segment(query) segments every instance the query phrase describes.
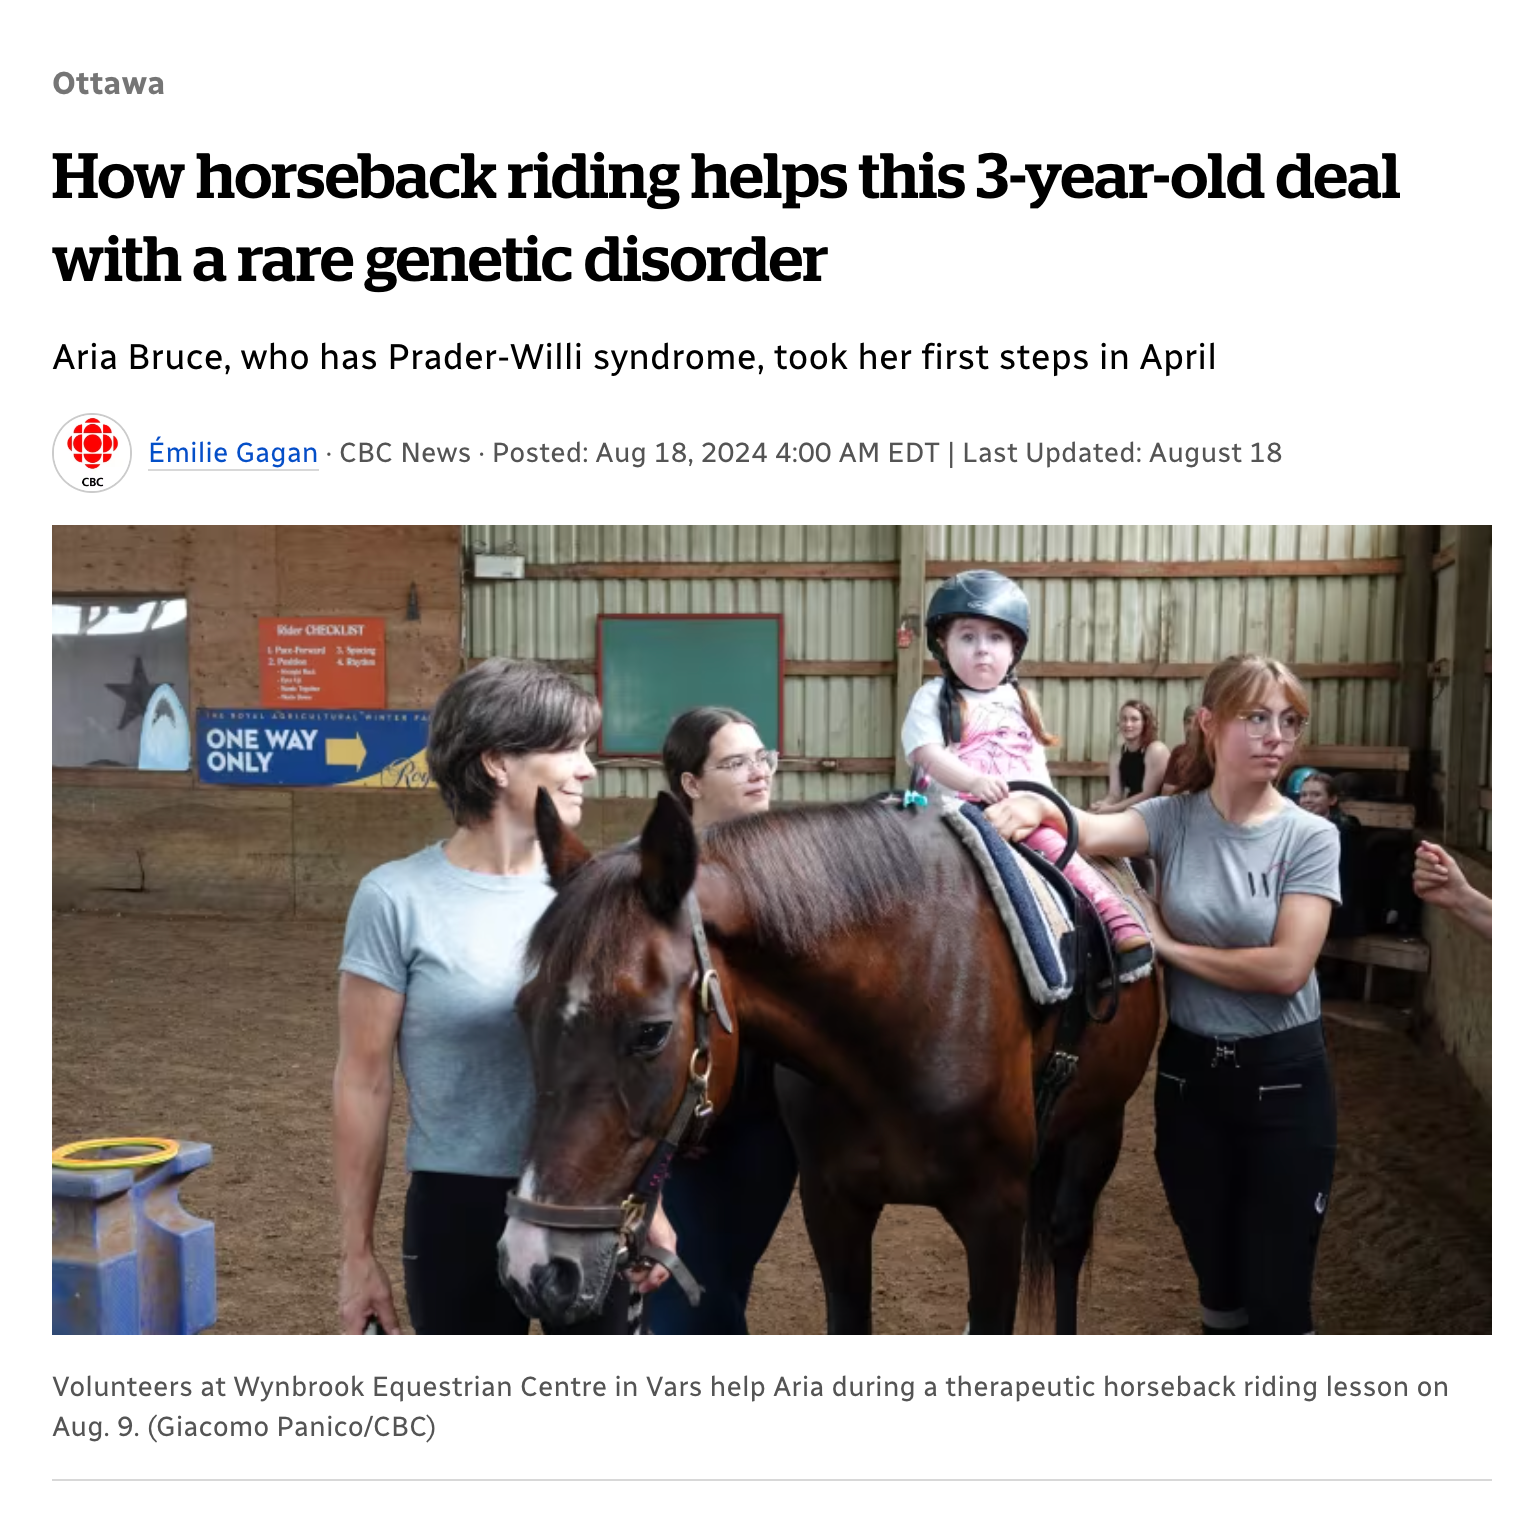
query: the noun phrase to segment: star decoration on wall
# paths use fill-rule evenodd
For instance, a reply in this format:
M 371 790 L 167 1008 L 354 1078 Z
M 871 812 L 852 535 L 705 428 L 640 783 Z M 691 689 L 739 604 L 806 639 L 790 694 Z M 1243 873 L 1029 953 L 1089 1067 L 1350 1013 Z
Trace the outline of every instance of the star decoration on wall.
M 120 731 L 143 717 L 156 686 L 148 680 L 141 657 L 136 656 L 131 681 L 127 683 L 105 683 L 108 689 L 124 701 L 124 709 L 117 726 Z

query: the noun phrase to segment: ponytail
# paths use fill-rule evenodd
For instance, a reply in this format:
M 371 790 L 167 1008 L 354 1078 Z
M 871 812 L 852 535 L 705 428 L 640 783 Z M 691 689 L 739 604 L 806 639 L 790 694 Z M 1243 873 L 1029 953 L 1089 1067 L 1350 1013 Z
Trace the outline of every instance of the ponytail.
M 939 699 L 939 721 L 946 745 L 959 745 L 963 739 L 964 715 L 964 703 L 952 673 L 945 668 Z
M 1058 736 L 1049 733 L 1039 708 L 1031 692 L 1021 684 L 1015 670 L 1008 678 L 1008 682 L 1017 691 L 1025 720 L 1039 743 L 1046 748 L 1054 747 L 1061 742 Z

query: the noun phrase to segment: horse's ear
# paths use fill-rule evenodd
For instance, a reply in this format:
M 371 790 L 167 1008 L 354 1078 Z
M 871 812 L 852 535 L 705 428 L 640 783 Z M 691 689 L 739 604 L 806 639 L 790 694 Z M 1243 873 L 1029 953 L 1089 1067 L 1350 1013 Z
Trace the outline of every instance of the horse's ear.
M 556 892 L 562 889 L 576 872 L 591 860 L 591 854 L 572 830 L 565 825 L 547 790 L 539 788 L 535 804 L 535 822 L 536 832 L 552 886 Z
M 668 922 L 675 917 L 695 881 L 698 867 L 698 848 L 693 823 L 681 804 L 669 793 L 662 791 L 640 838 L 640 890 L 648 909 L 659 919 Z

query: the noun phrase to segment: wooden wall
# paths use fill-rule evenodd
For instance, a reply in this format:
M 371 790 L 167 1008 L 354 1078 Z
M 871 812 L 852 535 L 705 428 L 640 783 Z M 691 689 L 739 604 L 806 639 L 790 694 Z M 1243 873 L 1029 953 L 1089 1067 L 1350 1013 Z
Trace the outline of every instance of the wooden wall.
M 1433 952 L 1424 1005 L 1442 1039 L 1488 1104 L 1492 1101 L 1493 1000 L 1492 983 L 1492 947 L 1449 914 L 1425 908 L 1423 933 Z M 1472 887 L 1492 897 L 1492 871 L 1482 852 L 1453 852 Z
M 54 907 L 59 910 L 198 914 L 248 917 L 343 917 L 357 882 L 372 867 L 445 835 L 450 826 L 437 794 L 201 786 L 193 775 L 54 769 Z M 56 594 L 183 592 L 188 599 L 189 708 L 259 705 L 258 617 L 336 614 L 385 617 L 389 706 L 402 709 L 428 708 L 461 664 L 460 532 L 456 527 L 54 527 L 53 588 Z M 416 585 L 420 620 L 405 620 L 410 584 Z

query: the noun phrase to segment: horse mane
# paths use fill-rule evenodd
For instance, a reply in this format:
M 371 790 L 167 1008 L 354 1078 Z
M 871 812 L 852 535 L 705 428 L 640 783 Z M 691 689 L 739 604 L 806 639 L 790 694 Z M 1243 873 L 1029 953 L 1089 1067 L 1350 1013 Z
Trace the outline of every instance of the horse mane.
M 807 807 L 751 816 L 707 829 L 701 836 L 702 861 L 728 869 L 742 895 L 764 946 L 789 956 L 804 954 L 823 941 L 871 925 L 923 900 L 924 872 L 911 821 L 894 808 L 877 803 L 861 802 Z
M 923 900 L 923 867 L 910 820 L 891 807 L 863 802 L 797 808 L 736 820 L 701 832 L 701 860 L 728 870 L 742 895 L 763 946 L 786 956 L 802 955 L 829 938 L 872 924 Z M 640 856 L 631 843 L 604 853 L 576 872 L 535 927 L 528 946 L 528 963 L 542 965 L 556 978 L 567 979 L 580 968 L 600 975 L 606 960 L 622 944 L 625 933 L 647 916 L 638 889 Z

